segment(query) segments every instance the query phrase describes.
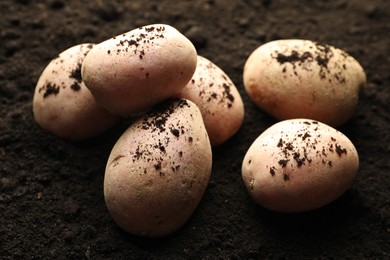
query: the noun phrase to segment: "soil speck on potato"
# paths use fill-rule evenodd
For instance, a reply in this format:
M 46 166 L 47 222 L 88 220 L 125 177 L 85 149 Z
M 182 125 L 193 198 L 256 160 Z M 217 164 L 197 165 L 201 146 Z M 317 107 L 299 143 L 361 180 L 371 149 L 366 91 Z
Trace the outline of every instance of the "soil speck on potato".
M 59 86 L 50 83 L 46 83 L 40 90 L 39 88 L 39 93 L 44 90 L 43 97 L 46 98 L 52 95 L 54 95 L 54 96 L 58 94 L 60 89 Z
M 347 154 L 347 150 L 346 149 L 341 147 L 341 146 L 337 144 L 335 145 L 337 154 L 340 156 L 343 154 Z
M 285 167 L 287 164 L 289 160 L 281 159 L 283 160 L 279 160 L 278 162 L 280 166 L 281 165 L 283 167 Z

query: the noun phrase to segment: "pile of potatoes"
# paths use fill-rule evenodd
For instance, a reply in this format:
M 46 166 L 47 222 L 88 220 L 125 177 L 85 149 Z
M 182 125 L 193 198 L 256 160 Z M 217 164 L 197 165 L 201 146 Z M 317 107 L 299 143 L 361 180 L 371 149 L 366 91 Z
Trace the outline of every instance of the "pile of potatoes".
M 207 186 L 212 170 L 212 147 L 223 144 L 240 129 L 244 118 L 244 105 L 238 90 L 230 78 L 213 62 L 199 55 L 191 42 L 175 28 L 165 24 L 153 24 L 140 27 L 97 44 L 85 43 L 67 49 L 50 62 L 37 82 L 33 102 L 34 120 L 45 130 L 65 140 L 78 141 L 97 136 L 113 126 L 119 121 L 131 117 L 136 119 L 122 135 L 112 149 L 106 165 L 104 183 L 104 197 L 109 212 L 118 225 L 131 234 L 149 237 L 165 236 L 180 228 L 188 219 L 199 204 Z M 263 110 L 282 121 L 270 127 L 256 139 L 243 159 L 242 170 L 243 180 L 251 197 L 259 204 L 271 210 L 289 212 L 310 210 L 324 205 L 340 196 L 351 184 L 358 168 L 358 158 L 357 151 L 347 137 L 332 127 L 342 124 L 352 116 L 357 104 L 359 91 L 366 81 L 365 74 L 358 62 L 344 52 L 333 47 L 303 40 L 283 40 L 269 43 L 259 47 L 248 59 L 244 69 L 244 85 L 250 98 Z
M 173 27 L 163 24 L 155 24 L 140 27 L 97 44 L 87 43 L 72 47 L 59 54 L 44 70 L 36 86 L 33 102 L 33 110 L 35 121 L 44 129 L 65 140 L 77 141 L 96 136 L 107 130 L 122 118 L 136 117 L 135 122 L 126 130 L 113 147 L 106 166 L 104 182 L 104 196 L 108 210 L 120 227 L 132 234 L 150 237 L 163 236 L 171 233 L 184 224 L 198 205 L 207 186 L 211 174 L 212 164 L 212 146 L 221 145 L 237 132 L 242 124 L 244 116 L 244 107 L 240 94 L 231 79 L 216 65 L 205 57 L 199 56 L 193 44 L 182 34 Z

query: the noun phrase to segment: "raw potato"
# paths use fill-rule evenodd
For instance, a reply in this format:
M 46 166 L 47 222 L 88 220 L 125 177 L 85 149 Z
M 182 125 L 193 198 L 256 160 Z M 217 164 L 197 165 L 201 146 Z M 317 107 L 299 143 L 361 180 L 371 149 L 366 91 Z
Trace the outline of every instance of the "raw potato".
M 112 113 L 117 115 L 126 116 L 138 114 L 165 100 L 180 91 L 190 80 L 196 68 L 197 53 L 195 48 L 191 42 L 173 27 L 163 24 L 155 24 L 141 27 L 105 41 L 95 46 L 85 59 L 82 68 L 82 76 L 86 85 L 91 91 L 98 103 Z
M 212 146 L 221 145 L 238 131 L 242 124 L 244 116 L 244 106 L 240 95 L 236 87 L 229 77 L 217 66 L 209 60 L 203 57 L 198 55 L 197 67 L 194 75 L 191 80 L 183 90 L 177 95 L 183 98 L 191 100 L 200 108 L 203 118 Z
M 35 121 L 44 129 L 66 140 L 76 141 L 96 136 L 108 129 L 118 121 L 118 117 L 112 115 L 99 106 L 98 106 L 91 93 L 85 86 L 81 76 L 81 65 L 86 55 L 92 48 L 94 44 L 88 43 L 77 45 L 72 47 L 59 54 L 59 56 L 51 61 L 41 74 L 36 86 L 33 101 L 33 110 Z
M 326 45 L 306 40 L 289 39 L 291 40 L 280 40 L 267 43 L 256 49 L 249 57 L 244 68 L 243 79 L 246 90 L 253 101 L 266 112 L 280 120 L 295 118 L 308 118 L 318 120 L 332 126 L 339 126 L 351 118 L 357 106 L 361 88 L 366 84 L 366 76 L 363 69 L 357 61 L 342 50 Z
M 354 146 L 348 138 L 340 132 L 329 126 L 320 122 L 307 119 L 292 119 L 277 123 L 266 130 L 256 139 L 247 152 L 242 165 L 242 177 L 249 193 L 255 202 L 271 210 L 283 212 L 298 212 L 318 208 L 334 200 L 344 193 L 350 186 L 358 170 L 359 160 L 357 152 Z
M 209 180 L 211 172 L 212 162 L 211 145 L 199 110 L 195 104 L 188 100 L 179 99 L 172 102 L 164 103 L 139 120 L 122 135 L 113 148 L 107 163 L 104 184 L 104 193 L 106 204 L 110 213 L 119 226 L 131 234 L 149 237 L 158 237 L 170 234 L 182 226 L 187 220 L 200 202 Z

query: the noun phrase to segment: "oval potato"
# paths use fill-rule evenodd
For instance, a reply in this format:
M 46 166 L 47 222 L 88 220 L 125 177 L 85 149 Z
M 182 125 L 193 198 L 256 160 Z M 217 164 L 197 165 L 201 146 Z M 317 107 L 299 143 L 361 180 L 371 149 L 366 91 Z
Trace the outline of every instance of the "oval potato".
M 197 66 L 196 70 L 190 82 L 179 92 L 178 96 L 192 101 L 198 106 L 201 111 L 203 118 L 212 146 L 216 146 L 222 144 L 238 131 L 242 124 L 244 116 L 244 106 L 240 95 L 235 85 L 224 71 L 212 62 L 204 57 L 198 55 Z
M 77 141 L 96 136 L 100 134 L 109 128 L 117 122 L 119 118 L 110 114 L 98 105 L 91 93 L 85 85 L 81 77 L 81 65 L 86 55 L 92 48 L 94 44 L 88 43 L 84 43 L 72 47 L 64 51 L 49 63 L 42 73 L 37 83 L 34 94 L 33 101 L 33 112 L 35 121 L 44 129 L 66 140 Z
M 362 67 L 355 59 L 343 51 L 331 46 L 307 40 L 289 39 L 269 42 L 259 47 L 249 56 L 244 67 L 243 78 L 244 84 L 248 94 L 255 104 L 271 115 L 280 120 L 295 118 L 308 118 L 321 121 L 332 126 L 338 126 L 350 119 L 354 113 L 358 103 L 360 89 L 366 84 L 366 76 Z
M 111 215 L 118 225 L 131 234 L 149 237 L 158 237 L 167 235 L 175 231 L 185 223 L 200 202 L 209 180 L 211 172 L 212 162 L 211 145 L 199 110 L 195 104 L 188 100 L 180 99 L 164 103 L 137 121 L 125 131 L 113 148 L 107 163 L 104 181 L 104 194 L 107 207 Z
M 333 128 L 320 122 L 307 119 L 292 119 L 280 122 L 272 126 L 262 133 L 253 143 L 245 155 L 242 166 L 242 177 L 249 193 L 255 202 L 271 210 L 283 212 L 298 212 L 318 208 L 336 199 L 348 189 L 356 175 L 359 164 L 358 154 L 353 144 L 345 135 Z
M 98 103 L 112 113 L 117 115 L 126 116 L 138 114 L 171 97 L 183 88 L 191 78 L 195 70 L 197 55 L 195 47 L 188 39 L 173 27 L 163 24 L 154 24 L 141 27 L 117 36 L 96 45 L 88 54 L 83 63 L 82 70 L 82 76 L 86 85 L 91 91 Z

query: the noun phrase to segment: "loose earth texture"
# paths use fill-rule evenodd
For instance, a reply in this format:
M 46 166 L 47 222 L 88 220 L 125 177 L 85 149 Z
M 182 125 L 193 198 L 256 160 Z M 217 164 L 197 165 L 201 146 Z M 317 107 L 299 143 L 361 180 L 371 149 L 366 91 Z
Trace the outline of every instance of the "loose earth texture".
M 286 0 L 243 1 L 239 0 L 159 1 L 129 1 L 1 0 L 0 6 L 0 259 L 261 259 L 330 259 L 390 259 L 390 111 L 390 37 L 390 2 L 385 0 L 290 1 Z M 66 142 L 42 130 L 33 120 L 32 103 L 35 86 L 42 71 L 54 57 L 69 47 L 86 42 L 97 43 L 140 26 L 154 23 L 165 23 L 175 27 L 193 42 L 199 54 L 211 60 L 229 76 L 238 88 L 245 104 L 245 118 L 242 126 L 235 136 L 222 145 L 213 149 L 213 166 L 210 182 L 198 207 L 184 226 L 170 236 L 158 239 L 139 238 L 123 231 L 112 219 L 104 203 L 103 184 L 105 166 L 112 147 L 133 119 L 123 120 L 103 135 L 80 143 Z M 304 213 L 286 214 L 271 212 L 254 203 L 250 198 L 241 177 L 241 164 L 247 150 L 258 135 L 277 121 L 264 113 L 251 102 L 244 89 L 242 75 L 245 59 L 260 45 L 273 40 L 292 38 L 307 39 L 331 45 L 346 51 L 362 65 L 367 75 L 367 86 L 363 89 L 356 113 L 351 120 L 338 128 L 353 142 L 359 152 L 360 168 L 353 184 L 339 199 L 322 208 Z

